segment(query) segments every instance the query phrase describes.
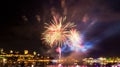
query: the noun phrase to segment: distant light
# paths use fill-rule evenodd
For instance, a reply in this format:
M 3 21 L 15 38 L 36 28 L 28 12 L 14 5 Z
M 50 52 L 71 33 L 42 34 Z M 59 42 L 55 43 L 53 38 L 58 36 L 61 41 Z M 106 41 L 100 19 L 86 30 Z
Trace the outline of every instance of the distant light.
M 24 50 L 24 54 L 28 54 L 28 50 Z
M 62 64 L 58 64 L 58 67 L 62 67 Z
M 78 65 L 76 65 L 76 67 L 81 67 Z
M 35 51 L 34 50 L 33 55 L 36 55 L 38 53 Z
M 33 63 L 31 66 L 32 67 L 34 67 Z
M 57 62 L 57 60 L 52 60 L 52 62 Z
M 7 59 L 3 58 L 3 63 L 6 63 L 7 61 Z
M 10 53 L 13 53 L 13 50 L 10 50 Z
M 74 64 L 77 65 L 76 61 Z
M 119 66 L 113 65 L 111 66 L 113 67 L 117 67 Z
M 40 56 L 40 54 L 37 54 L 37 56 Z

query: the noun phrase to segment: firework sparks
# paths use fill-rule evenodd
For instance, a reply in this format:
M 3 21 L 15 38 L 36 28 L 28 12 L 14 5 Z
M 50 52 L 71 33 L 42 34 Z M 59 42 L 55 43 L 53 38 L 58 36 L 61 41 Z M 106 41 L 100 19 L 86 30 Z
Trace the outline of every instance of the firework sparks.
M 69 38 L 72 44 L 77 46 L 78 45 L 82 43 L 79 32 L 75 29 L 72 29 L 70 32 L 71 34 Z
M 63 42 L 64 43 L 65 42 L 70 34 L 70 30 L 74 27 L 75 27 L 74 23 L 71 23 L 69 22 L 65 24 L 62 23 L 66 21 L 64 20 L 67 18 L 60 18 L 58 21 L 53 15 L 53 19 L 51 23 L 49 24 L 46 23 L 45 29 L 46 28 L 47 29 L 43 34 L 43 38 L 41 39 L 43 39 L 45 43 L 49 44 L 50 46 L 57 45 L 61 46 Z
M 82 44 L 82 40 L 80 36 L 80 34 L 76 29 L 72 29 L 70 32 L 71 34 L 69 37 L 70 42 L 72 47 L 73 47 L 77 50 L 78 47 L 80 49 L 84 47 L 80 44 Z

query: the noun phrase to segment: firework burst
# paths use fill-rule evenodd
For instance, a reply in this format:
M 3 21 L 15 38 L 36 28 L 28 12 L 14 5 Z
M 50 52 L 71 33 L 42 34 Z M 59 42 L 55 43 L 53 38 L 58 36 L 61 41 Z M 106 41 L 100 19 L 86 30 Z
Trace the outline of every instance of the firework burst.
M 45 25 L 46 30 L 43 34 L 43 38 L 41 39 L 45 40 L 43 41 L 52 47 L 54 45 L 59 45 L 60 46 L 64 44 L 62 43 L 65 43 L 67 39 L 70 35 L 70 31 L 74 26 L 75 28 L 75 24 L 70 22 L 66 23 L 65 23 L 66 17 L 64 18 L 60 18 L 58 21 L 53 15 L 53 19 L 51 23 L 50 21 L 50 24 L 47 24 L 46 22 L 46 27 Z M 63 24 L 64 22 L 65 24 Z
M 71 35 L 69 37 L 70 42 L 72 45 L 73 46 L 79 48 L 83 47 L 81 46 L 82 42 L 82 40 L 80 36 L 80 34 L 76 29 L 72 29 L 71 31 L 70 29 L 70 33 Z

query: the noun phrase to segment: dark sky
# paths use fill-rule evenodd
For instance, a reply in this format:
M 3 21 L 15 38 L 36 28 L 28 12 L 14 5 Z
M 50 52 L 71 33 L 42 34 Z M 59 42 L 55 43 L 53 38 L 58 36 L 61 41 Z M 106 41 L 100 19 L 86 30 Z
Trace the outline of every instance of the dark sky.
M 63 9 L 64 10 L 61 6 L 60 0 L 18 0 L 14 1 L 10 0 L 6 2 L 4 2 L 4 3 L 2 12 L 3 16 L 1 16 L 2 20 L 3 20 L 0 25 L 1 25 L 0 31 L 1 29 L 0 36 L 0 48 L 3 48 L 7 50 L 11 49 L 16 50 L 22 51 L 25 49 L 32 50 L 30 51 L 36 50 L 40 52 L 42 52 L 48 48 L 42 44 L 41 38 L 41 34 L 44 30 L 43 25 L 44 27 L 44 22 L 48 21 L 50 19 L 51 15 L 51 8 L 53 7 L 55 8 L 57 13 L 62 14 Z M 94 48 L 90 53 L 90 55 L 103 56 L 120 56 L 120 14 L 120 0 L 66 0 L 67 16 L 69 21 L 74 21 L 78 26 L 78 28 L 82 28 L 83 31 L 85 27 L 79 27 L 79 26 L 83 26 L 82 18 L 86 15 L 87 15 L 91 18 L 94 18 L 98 20 L 96 22 L 91 29 L 86 31 L 88 31 L 88 39 L 93 39 L 97 36 L 100 40 L 100 42 L 96 44 Z M 85 26 L 88 26 L 89 22 L 88 24 L 87 22 Z

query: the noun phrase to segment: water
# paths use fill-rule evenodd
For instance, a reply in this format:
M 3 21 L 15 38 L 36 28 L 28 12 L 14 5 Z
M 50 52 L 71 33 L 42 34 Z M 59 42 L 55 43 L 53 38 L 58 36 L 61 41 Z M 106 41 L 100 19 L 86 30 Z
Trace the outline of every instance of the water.
M 24 63 L 20 64 L 16 63 L 12 64 L 7 64 L 9 63 L 4 64 L 2 63 L 1 62 L 0 67 L 120 67 L 120 64 L 113 64 L 101 65 L 97 64 L 99 65 L 95 64 L 97 65 L 79 65 L 75 64 L 71 65 L 65 64 L 58 64 L 50 65 L 42 63 L 41 65 L 41 63 L 35 64 L 24 64 L 26 63 L 22 64 Z

